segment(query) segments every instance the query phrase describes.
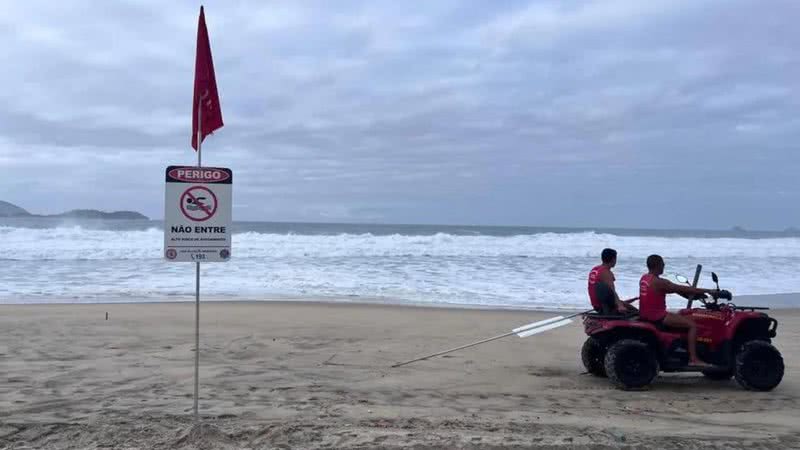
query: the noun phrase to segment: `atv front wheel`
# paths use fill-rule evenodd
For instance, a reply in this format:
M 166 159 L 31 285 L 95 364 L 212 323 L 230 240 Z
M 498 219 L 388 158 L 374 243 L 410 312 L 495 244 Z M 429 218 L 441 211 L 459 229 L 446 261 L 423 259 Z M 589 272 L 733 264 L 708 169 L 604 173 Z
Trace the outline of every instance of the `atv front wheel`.
M 723 381 L 728 380 L 734 375 L 734 371 L 731 369 L 712 368 L 703 370 L 702 373 L 705 377 L 711 380 L 719 381 Z
M 600 377 L 606 377 L 604 362 L 607 348 L 596 338 L 590 335 L 583 345 L 581 353 L 582 362 L 588 373 Z
M 784 373 L 784 361 L 779 351 L 772 344 L 762 341 L 751 341 L 744 344 L 736 357 L 735 366 L 735 378 L 742 387 L 749 390 L 768 391 L 774 389 L 782 380 Z
M 643 342 L 631 339 L 622 339 L 608 349 L 605 359 L 605 367 L 609 380 L 617 387 L 624 390 L 641 389 L 651 384 L 659 372 L 659 365 L 653 350 Z

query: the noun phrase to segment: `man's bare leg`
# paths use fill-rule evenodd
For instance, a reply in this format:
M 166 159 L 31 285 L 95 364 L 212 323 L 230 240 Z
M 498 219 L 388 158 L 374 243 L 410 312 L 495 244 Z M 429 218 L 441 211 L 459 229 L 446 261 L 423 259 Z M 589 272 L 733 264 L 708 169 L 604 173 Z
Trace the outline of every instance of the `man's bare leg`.
M 674 328 L 681 328 L 688 329 L 687 342 L 688 340 L 688 349 L 690 360 L 690 364 L 696 366 L 710 366 L 709 364 L 699 359 L 697 355 L 696 345 L 697 329 L 695 323 L 691 319 L 672 313 L 667 313 L 663 322 L 666 326 Z
M 693 366 L 694 365 L 703 364 L 699 359 L 697 355 L 696 345 L 697 331 L 696 325 L 692 322 L 688 332 L 687 338 L 688 342 L 688 349 Z

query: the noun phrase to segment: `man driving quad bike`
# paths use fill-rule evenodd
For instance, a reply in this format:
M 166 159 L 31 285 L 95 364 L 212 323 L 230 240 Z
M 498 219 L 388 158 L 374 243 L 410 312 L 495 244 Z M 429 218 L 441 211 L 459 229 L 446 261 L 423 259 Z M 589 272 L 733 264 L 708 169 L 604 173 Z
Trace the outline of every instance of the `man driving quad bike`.
M 768 391 L 779 385 L 784 375 L 784 362 L 780 352 L 772 342 L 777 335 L 778 321 L 767 313 L 767 307 L 734 305 L 731 291 L 720 290 L 717 274 L 711 272 L 711 279 L 717 285 L 715 290 L 695 289 L 699 281 L 702 266 L 698 264 L 691 288 L 673 284 L 659 278 L 663 270 L 663 259 L 655 254 L 649 258 L 649 272 L 642 278 L 642 315 L 605 314 L 596 312 L 583 313 L 584 331 L 588 336 L 581 350 L 581 360 L 588 373 L 600 377 L 607 377 L 615 387 L 626 390 L 647 388 L 660 373 L 685 372 L 701 372 L 704 377 L 713 380 L 727 380 L 734 377 L 738 384 L 747 390 Z M 678 319 L 685 318 L 692 325 L 676 329 L 665 324 L 672 323 L 666 311 L 665 299 L 666 293 L 677 293 L 689 298 L 686 307 L 677 312 Z M 685 277 L 675 276 L 682 283 L 690 283 Z M 697 363 L 700 358 L 711 365 Z M 694 302 L 700 302 L 700 307 L 693 307 Z M 697 331 L 689 336 L 692 327 Z
M 667 327 L 683 329 L 688 329 L 687 344 L 690 361 L 690 365 L 701 367 L 711 367 L 711 365 L 699 359 L 696 351 L 697 331 L 696 324 L 692 318 L 668 312 L 666 308 L 666 295 L 676 293 L 688 299 L 707 294 L 715 295 L 717 291 L 675 284 L 667 280 L 660 278 L 664 271 L 665 264 L 662 256 L 653 254 L 649 256 L 646 261 L 648 272 L 641 277 L 639 300 L 640 306 L 639 315 L 641 319 L 658 325 L 662 324 Z

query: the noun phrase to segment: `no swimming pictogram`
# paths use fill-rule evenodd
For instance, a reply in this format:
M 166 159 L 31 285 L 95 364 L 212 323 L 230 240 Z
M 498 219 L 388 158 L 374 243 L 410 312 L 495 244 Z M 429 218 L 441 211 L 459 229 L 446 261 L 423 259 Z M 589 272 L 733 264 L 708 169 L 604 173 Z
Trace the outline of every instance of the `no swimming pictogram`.
M 184 216 L 190 220 L 198 222 L 205 221 L 213 217 L 217 210 L 218 204 L 217 198 L 213 191 L 203 186 L 192 186 L 184 191 L 180 198 L 180 209 Z

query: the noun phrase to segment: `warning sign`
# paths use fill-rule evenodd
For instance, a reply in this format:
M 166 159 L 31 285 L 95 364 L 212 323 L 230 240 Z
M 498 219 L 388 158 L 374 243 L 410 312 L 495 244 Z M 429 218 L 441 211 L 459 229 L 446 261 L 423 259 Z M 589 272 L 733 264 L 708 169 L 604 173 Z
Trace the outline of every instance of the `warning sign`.
M 168 261 L 185 262 L 210 262 L 227 261 L 231 255 L 231 247 L 232 171 L 226 168 L 169 166 L 166 171 L 165 220 L 165 235 L 164 256 Z

